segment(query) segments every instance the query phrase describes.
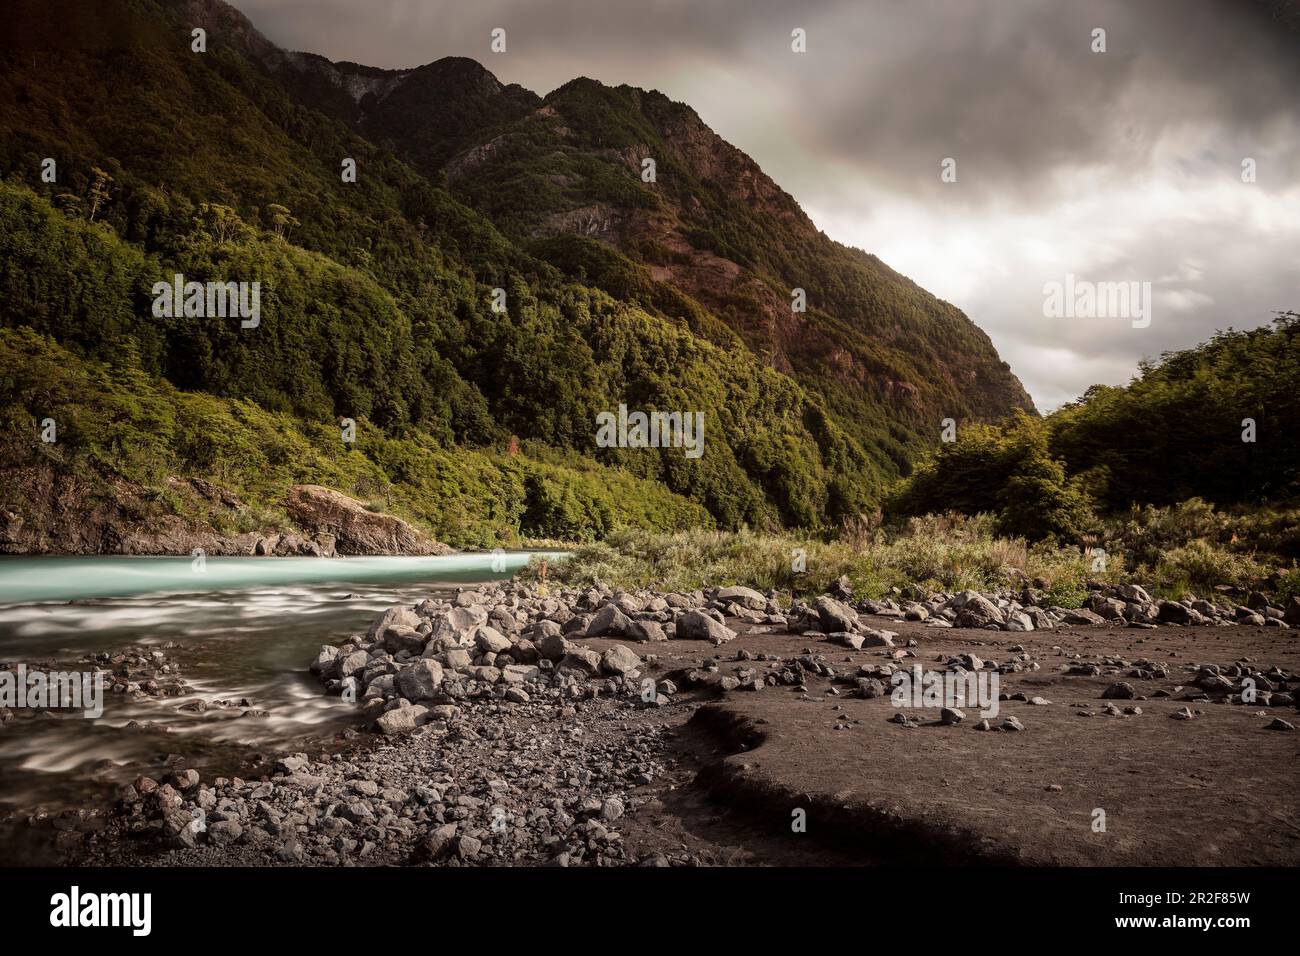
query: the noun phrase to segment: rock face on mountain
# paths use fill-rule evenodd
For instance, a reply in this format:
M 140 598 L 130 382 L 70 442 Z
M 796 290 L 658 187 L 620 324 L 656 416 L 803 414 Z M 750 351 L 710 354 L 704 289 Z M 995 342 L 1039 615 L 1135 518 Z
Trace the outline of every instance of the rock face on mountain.
M 301 485 L 290 488 L 286 498 L 286 511 L 301 528 L 315 535 L 327 534 L 333 536 L 335 549 L 340 555 L 438 555 L 451 553 L 451 549 L 421 533 L 399 518 L 367 510 L 361 502 L 333 490 L 315 485 Z
M 767 176 L 753 159 L 712 131 L 692 108 L 656 92 L 577 78 L 543 98 L 516 84 L 505 85 L 474 59 L 450 56 L 411 70 L 383 70 L 306 54 L 286 54 L 255 41 L 246 50 L 299 99 L 340 119 L 369 139 L 391 144 L 398 154 L 432 179 L 444 176 L 455 196 L 484 213 L 509 236 L 531 246 L 554 265 L 618 295 L 630 270 L 651 283 L 653 300 L 699 303 L 723 321 L 771 365 L 841 403 L 931 430 L 935 415 L 995 420 L 1015 408 L 1033 409 L 1032 401 L 983 333 L 961 311 L 929 294 L 870 254 L 835 242 L 817 229 L 796 201 Z M 581 241 L 594 239 L 620 255 L 611 263 Z M 792 309 L 793 289 L 804 290 L 807 310 Z M 653 182 L 644 182 L 645 160 L 655 161 Z M 218 0 L 194 0 L 219 9 Z

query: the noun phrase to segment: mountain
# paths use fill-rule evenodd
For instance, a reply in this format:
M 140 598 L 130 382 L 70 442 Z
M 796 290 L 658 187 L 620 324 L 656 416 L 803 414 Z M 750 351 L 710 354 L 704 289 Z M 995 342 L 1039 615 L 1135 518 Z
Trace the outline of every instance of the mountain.
M 332 452 L 363 459 L 391 482 L 388 508 L 458 544 L 516 540 L 518 535 L 592 537 L 617 524 L 822 527 L 868 509 L 933 439 L 942 418 L 993 420 L 1031 402 L 984 335 L 964 316 L 865 253 L 833 243 L 751 160 L 713 134 L 689 108 L 655 93 L 576 80 L 545 97 L 500 82 L 476 62 L 449 57 L 410 71 L 381 70 L 278 49 L 235 10 L 215 0 L 107 0 L 88 11 L 81 3 L 16 0 L 0 56 L 0 326 L 34 331 L 80 371 L 63 389 L 93 389 L 104 369 L 133 369 L 155 390 L 212 396 L 230 416 L 265 414 L 306 435 L 352 417 L 366 439 Z M 227 448 L 193 421 L 152 446 L 153 460 L 133 464 L 130 481 L 150 486 L 173 470 L 208 481 L 217 471 L 272 501 L 291 482 L 329 484 L 309 461 L 287 469 L 272 487 L 256 479 L 258 449 Z M 595 447 L 595 417 L 624 403 L 632 409 L 703 412 L 707 453 Z M 264 291 L 260 324 L 154 316 L 152 287 L 180 272 L 188 281 L 258 281 Z M 506 501 L 431 492 L 418 464 L 393 452 L 401 442 L 442 450 L 443 481 L 466 485 L 457 463 L 485 453 L 491 460 L 536 463 Z M 45 406 L 84 407 L 91 396 L 42 393 L 19 358 L 31 343 L 9 349 L 0 384 L 6 415 L 40 422 Z M 7 460 L 113 478 L 120 463 L 84 434 L 58 461 L 10 435 Z M 4 507 L 21 513 L 31 483 L 6 480 Z M 641 483 L 649 508 L 601 490 Z M 457 531 L 438 510 L 455 499 L 467 510 Z M 806 290 L 807 311 L 790 310 L 793 288 Z M 190 49 L 193 28 L 207 30 L 205 52 Z M 641 181 L 642 159 L 656 160 L 655 182 Z M 356 161 L 356 183 L 339 175 L 347 159 Z M 506 312 L 493 311 L 494 290 L 506 291 Z M 56 182 L 42 178 L 43 160 L 55 160 Z
M 644 306 L 687 314 L 696 303 L 720 318 L 772 367 L 793 375 L 852 417 L 887 415 L 928 434 L 942 416 L 993 418 L 1033 404 L 984 334 L 957 309 L 935 298 L 872 256 L 828 239 L 750 157 L 721 139 L 689 108 L 656 92 L 577 79 L 541 99 L 515 85 L 505 86 L 476 61 L 450 57 L 412 71 L 377 71 L 298 56 L 278 59 L 272 70 L 291 88 L 370 138 L 387 143 L 426 177 L 445 180 L 453 196 L 485 214 L 504 234 L 570 276 L 622 296 L 632 292 Z M 792 311 L 791 289 L 805 289 L 809 311 Z M 340 91 L 351 90 L 354 109 L 341 111 L 335 103 Z M 655 183 L 642 182 L 644 160 L 655 160 Z

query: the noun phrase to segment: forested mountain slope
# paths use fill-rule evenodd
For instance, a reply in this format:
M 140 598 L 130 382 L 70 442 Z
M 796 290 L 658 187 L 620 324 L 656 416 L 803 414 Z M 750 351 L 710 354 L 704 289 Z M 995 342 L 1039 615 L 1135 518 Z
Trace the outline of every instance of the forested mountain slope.
M 153 382 L 282 416 L 306 432 L 356 418 L 365 436 L 510 455 L 517 446 L 554 467 L 527 484 L 521 509 L 494 511 L 480 499 L 460 543 L 532 535 L 592 536 L 617 523 L 824 526 L 870 507 L 947 416 L 992 419 L 1029 401 L 982 334 L 963 316 L 866 255 L 826 240 L 752 162 L 710 134 L 689 109 L 655 94 L 576 81 L 545 98 L 499 83 L 473 61 L 448 59 L 398 74 L 277 50 L 234 10 L 214 0 L 111 0 L 99 5 L 18 0 L 0 54 L 0 325 L 30 328 L 85 361 L 133 369 Z M 632 408 L 704 412 L 706 453 L 595 447 L 595 416 L 624 403 Z M 261 321 L 154 316 L 152 287 L 178 273 L 191 281 L 260 282 Z M 409 518 L 443 528 L 434 496 L 401 493 L 413 477 L 392 459 L 382 464 Z M 44 417 L 11 368 L 0 379 L 8 416 Z M 597 491 L 604 469 L 608 488 L 643 480 L 663 507 L 636 508 Z M 585 507 L 551 507 L 564 480 L 581 485 L 611 509 L 597 521 Z M 174 447 L 157 451 L 162 462 L 201 472 L 203 459 Z M 594 204 L 612 209 L 609 228 L 592 230 L 576 211 Z M 658 183 L 638 178 L 643 146 L 658 156 Z M 808 312 L 790 312 L 788 285 L 807 289 Z M 4 507 L 21 509 L 24 486 L 6 482 Z M 194 26 L 208 30 L 205 52 L 190 48 Z M 112 455 L 80 464 L 109 476 Z M 363 440 L 343 452 L 378 460 Z M 505 290 L 506 311 L 492 310 L 495 289 Z M 345 160 L 356 161 L 355 183 L 340 174 Z

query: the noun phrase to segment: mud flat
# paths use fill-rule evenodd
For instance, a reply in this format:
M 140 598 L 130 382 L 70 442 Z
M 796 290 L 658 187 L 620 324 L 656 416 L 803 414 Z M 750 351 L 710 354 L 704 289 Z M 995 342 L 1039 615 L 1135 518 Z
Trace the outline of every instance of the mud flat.
M 995 726 L 1009 714 L 1021 721 L 1024 732 L 978 732 L 974 708 L 960 725 L 942 725 L 939 707 L 918 712 L 919 727 L 891 723 L 896 711 L 887 695 L 866 700 L 852 693 L 831 694 L 832 680 L 809 676 L 806 694 L 780 687 L 750 695 L 734 691 L 695 712 L 691 728 L 732 752 L 706 767 L 698 782 L 717 801 L 745 809 L 763 829 L 790 828 L 793 809 L 806 809 L 808 836 L 861 847 L 897 863 L 972 862 L 1051 865 L 1295 865 L 1300 859 L 1297 734 L 1268 728 L 1279 718 L 1295 723 L 1295 710 L 1183 699 L 1198 692 L 1185 665 L 1254 659 L 1293 672 L 1300 660 L 1294 632 L 1263 628 L 1076 629 L 991 640 L 986 632 L 955 629 L 938 633 L 904 621 L 888 625 L 919 643 L 913 650 L 932 668 L 961 653 L 1006 660 L 1014 643 L 1042 665 L 1037 672 L 1002 675 L 1002 692 L 1046 699 L 1049 704 L 1002 700 Z M 1139 659 L 1167 661 L 1169 678 L 1145 679 L 1128 676 L 1133 669 L 1110 662 L 1095 676 L 1063 674 L 1061 664 Z M 796 657 L 804 644 L 797 638 L 767 635 L 748 639 L 750 652 Z M 882 661 L 882 653 L 826 653 L 833 667 L 850 670 Z M 1120 681 L 1133 685 L 1135 699 L 1101 700 L 1108 687 Z M 1095 832 L 1096 809 L 1105 810 L 1105 832 Z M 1174 719 L 1185 706 L 1194 718 Z

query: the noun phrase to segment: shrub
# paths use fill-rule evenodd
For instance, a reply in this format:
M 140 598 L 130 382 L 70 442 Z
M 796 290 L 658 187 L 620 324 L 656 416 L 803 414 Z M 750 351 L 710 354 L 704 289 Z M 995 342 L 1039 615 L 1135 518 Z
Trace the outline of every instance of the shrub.
M 1162 590 L 1187 589 L 1203 593 L 1222 583 L 1245 588 L 1264 575 L 1265 569 L 1251 557 L 1236 554 L 1199 540 L 1184 546 L 1172 549 L 1161 555 L 1154 567 L 1156 587 Z
M 1300 597 L 1300 568 L 1292 567 L 1281 574 L 1275 587 L 1275 595 L 1279 604 L 1284 604 L 1294 598 Z
M 1045 428 L 1040 420 L 1020 412 L 1004 427 L 969 425 L 959 429 L 957 441 L 941 445 L 929 458 L 922 461 L 912 476 L 891 489 L 885 508 L 894 517 L 954 511 L 969 515 L 984 513 L 996 515 L 996 529 L 1003 536 L 1033 539 L 1076 540 L 1096 522 L 1081 483 L 1067 481 L 1063 464 L 1050 456 Z

